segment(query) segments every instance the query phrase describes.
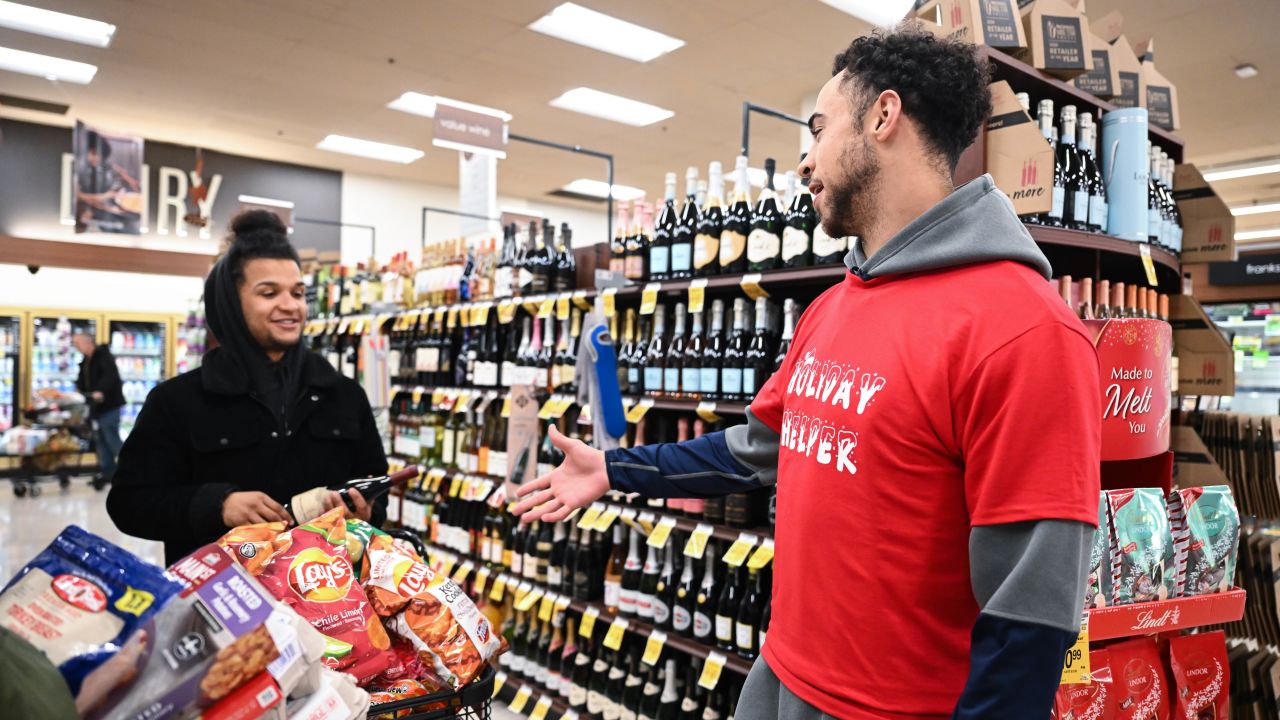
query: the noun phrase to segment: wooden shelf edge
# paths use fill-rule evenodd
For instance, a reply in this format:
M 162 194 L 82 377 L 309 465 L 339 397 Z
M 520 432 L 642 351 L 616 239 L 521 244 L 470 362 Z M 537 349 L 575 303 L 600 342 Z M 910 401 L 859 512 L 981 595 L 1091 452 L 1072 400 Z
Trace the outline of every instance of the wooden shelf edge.
M 1103 234 L 1027 223 L 1025 225 L 1035 241 L 1040 244 L 1085 248 L 1122 255 L 1137 257 L 1141 255 L 1141 244 Z M 1181 265 L 1176 255 L 1162 248 L 1148 245 L 1154 262 L 1163 265 L 1176 273 L 1181 274 Z

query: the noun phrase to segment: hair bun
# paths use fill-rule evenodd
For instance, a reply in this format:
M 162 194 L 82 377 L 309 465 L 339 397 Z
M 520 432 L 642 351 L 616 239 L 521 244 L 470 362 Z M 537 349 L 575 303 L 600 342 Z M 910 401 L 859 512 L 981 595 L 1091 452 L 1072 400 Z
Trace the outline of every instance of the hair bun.
M 283 239 L 287 236 L 287 228 L 278 215 L 273 212 L 263 209 L 253 209 L 241 213 L 232 218 L 231 229 L 236 238 L 242 240 L 257 239 L 263 235 L 268 235 L 272 240 Z

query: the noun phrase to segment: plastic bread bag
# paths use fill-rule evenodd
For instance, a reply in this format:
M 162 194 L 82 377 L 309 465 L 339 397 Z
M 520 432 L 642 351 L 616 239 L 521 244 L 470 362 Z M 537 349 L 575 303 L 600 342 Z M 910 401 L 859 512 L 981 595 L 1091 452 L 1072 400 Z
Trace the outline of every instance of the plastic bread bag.
M 506 650 L 506 643 L 460 587 L 446 576 L 436 574 L 424 564 L 399 553 L 370 548 L 370 575 L 366 582 L 366 591 L 376 612 L 387 620 L 388 627 L 397 636 L 410 642 L 424 660 L 430 662 L 435 674 L 449 686 L 456 689 L 476 678 L 488 662 Z
M 289 720 L 355 720 L 365 718 L 370 705 L 370 695 L 358 687 L 350 675 L 326 669 L 321 674 L 319 686 L 315 692 L 307 696 L 288 702 L 287 711 Z
M 73 695 L 80 695 L 85 679 L 126 648 L 127 641 L 183 587 L 165 574 L 163 570 L 72 524 L 62 531 L 44 550 L 22 568 L 0 592 L 0 624 L 42 651 L 60 670 Z M 95 687 L 126 682 L 129 663 L 126 658 L 99 674 Z M 93 698 L 86 697 L 81 703 L 100 699 L 101 691 Z M 131 656 L 138 651 L 135 646 L 126 652 Z
M 311 623 L 327 639 L 323 660 L 328 667 L 352 674 L 362 684 L 375 678 L 394 662 L 394 654 L 390 652 L 390 639 L 356 579 L 346 544 L 346 525 L 343 508 L 336 508 L 281 535 L 290 537 L 270 540 L 254 535 L 246 538 L 245 528 L 234 529 L 219 542 L 256 576 L 272 595 Z

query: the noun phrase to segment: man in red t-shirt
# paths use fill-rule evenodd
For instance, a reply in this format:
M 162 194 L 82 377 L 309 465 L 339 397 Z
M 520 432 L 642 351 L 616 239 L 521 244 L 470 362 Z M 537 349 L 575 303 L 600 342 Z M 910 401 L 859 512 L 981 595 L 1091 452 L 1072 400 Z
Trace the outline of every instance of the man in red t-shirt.
M 972 46 L 939 39 L 917 28 L 904 28 L 857 39 L 839 57 L 809 121 L 814 146 L 800 167 L 828 235 L 860 237 L 846 258 L 849 273 L 805 310 L 786 359 L 749 406 L 746 424 L 688 442 L 600 452 L 552 432 L 566 459 L 557 470 L 522 487 L 516 513 L 557 521 L 612 489 L 663 497 L 703 497 L 777 484 L 776 553 L 770 633 L 739 700 L 737 720 L 840 717 L 858 720 L 995 719 L 1037 720 L 1048 716 L 1066 650 L 1078 630 L 1098 501 L 1101 410 L 1096 352 L 1082 325 L 1047 283 L 1051 267 L 989 175 L 954 188 L 955 163 L 991 113 L 987 72 Z

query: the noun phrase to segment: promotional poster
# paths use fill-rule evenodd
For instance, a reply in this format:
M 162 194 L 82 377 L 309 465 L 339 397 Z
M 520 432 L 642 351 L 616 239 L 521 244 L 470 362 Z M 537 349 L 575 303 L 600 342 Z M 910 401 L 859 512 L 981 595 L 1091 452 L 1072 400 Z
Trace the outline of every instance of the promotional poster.
M 144 143 L 141 137 L 110 133 L 77 121 L 73 136 L 74 158 L 74 208 L 76 233 L 97 232 L 138 235 L 141 231 L 142 214 L 145 203 L 141 185 Z

